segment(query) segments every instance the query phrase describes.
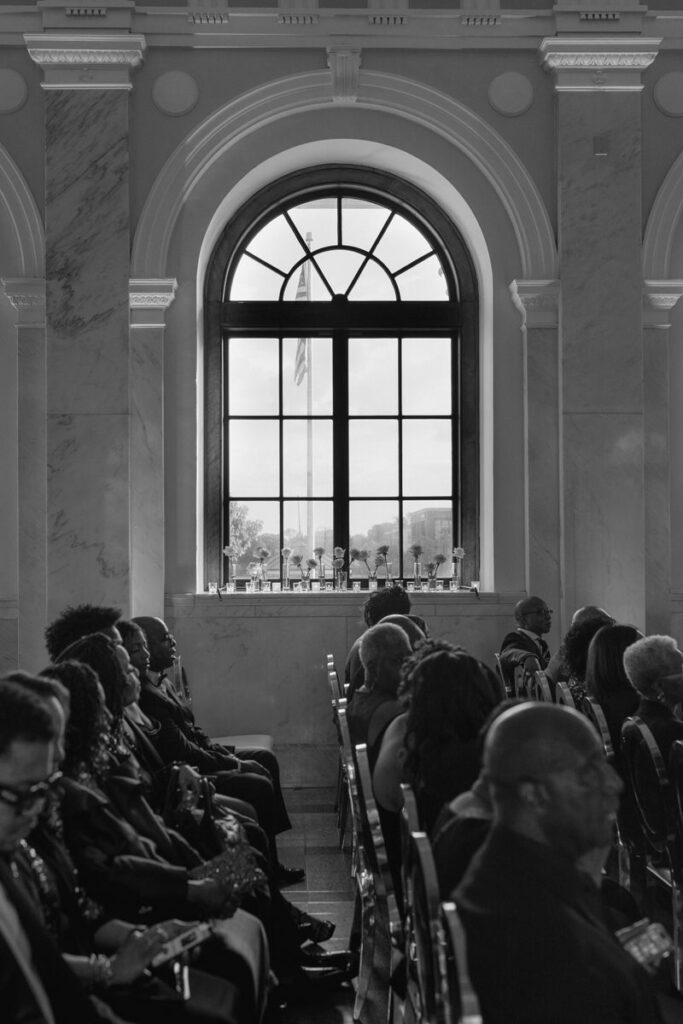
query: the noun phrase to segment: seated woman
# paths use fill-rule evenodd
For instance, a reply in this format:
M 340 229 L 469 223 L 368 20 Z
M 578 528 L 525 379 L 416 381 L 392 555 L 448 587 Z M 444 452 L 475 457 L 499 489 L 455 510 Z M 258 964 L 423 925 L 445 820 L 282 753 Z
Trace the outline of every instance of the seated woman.
M 262 1017 L 268 966 L 264 932 L 257 921 L 241 911 L 221 928 L 222 942 L 211 940 L 219 946 L 212 959 L 222 977 L 193 969 L 188 977 L 193 997 L 187 1002 L 179 1000 L 174 986 L 143 972 L 169 939 L 187 929 L 188 924 L 174 919 L 148 928 L 109 916 L 100 905 L 86 895 L 70 855 L 62 840 L 60 787 L 51 789 L 30 834 L 22 841 L 14 859 L 15 876 L 28 897 L 46 933 L 62 952 L 66 962 L 87 991 L 92 992 L 107 1021 L 112 1019 L 111 1009 L 140 1024 L 186 1024 L 204 1019 L 247 1024 Z M 68 692 L 55 680 L 16 672 L 11 678 L 40 698 L 52 717 L 56 736 L 56 764 L 64 755 L 63 736 L 69 709 Z M 236 951 L 227 952 L 234 939 L 238 941 Z
M 615 757 L 614 765 L 620 770 L 621 727 L 626 717 L 635 714 L 639 703 L 639 696 L 626 675 L 623 659 L 625 650 L 643 636 L 634 626 L 615 624 L 601 627 L 589 644 L 586 666 L 585 683 L 588 695 L 600 705 L 607 721 Z
M 671 747 L 676 740 L 683 739 L 683 723 L 677 716 L 677 707 L 683 700 L 683 653 L 679 650 L 676 640 L 669 636 L 653 635 L 638 640 L 626 649 L 623 656 L 626 675 L 640 697 L 636 714 L 650 729 L 667 765 Z
M 591 641 L 597 632 L 606 625 L 604 612 L 593 617 L 579 619 L 571 625 L 565 636 L 562 646 L 564 661 L 568 675 L 568 685 L 576 706 L 579 709 L 587 693 L 585 681 L 586 665 L 589 646 Z

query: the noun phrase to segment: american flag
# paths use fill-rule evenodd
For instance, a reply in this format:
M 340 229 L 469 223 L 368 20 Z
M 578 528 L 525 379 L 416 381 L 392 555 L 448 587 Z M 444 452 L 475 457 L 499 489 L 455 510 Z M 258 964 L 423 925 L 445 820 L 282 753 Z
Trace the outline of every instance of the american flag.
M 308 354 L 309 338 L 298 338 L 295 361 L 294 375 L 295 385 L 300 385 L 305 375 L 309 371 L 308 362 Z M 310 264 L 307 262 L 302 265 L 296 292 L 296 301 L 310 301 Z

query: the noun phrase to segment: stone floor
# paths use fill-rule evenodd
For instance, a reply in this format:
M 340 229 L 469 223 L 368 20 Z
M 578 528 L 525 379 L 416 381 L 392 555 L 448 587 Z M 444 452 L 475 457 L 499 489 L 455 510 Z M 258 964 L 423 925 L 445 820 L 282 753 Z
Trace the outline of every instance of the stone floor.
M 306 867 L 305 881 L 284 891 L 288 899 L 315 916 L 336 921 L 335 935 L 318 949 L 331 950 L 348 949 L 353 917 L 355 884 L 351 877 L 351 859 L 348 842 L 345 852 L 340 851 L 334 808 L 334 791 L 330 789 L 286 789 L 285 796 L 293 826 L 292 830 L 278 837 L 279 857 L 286 865 Z M 355 993 L 350 983 L 324 996 L 298 1005 L 289 1005 L 285 1015 L 285 1024 L 352 1024 Z M 361 1024 L 385 1024 L 370 998 Z

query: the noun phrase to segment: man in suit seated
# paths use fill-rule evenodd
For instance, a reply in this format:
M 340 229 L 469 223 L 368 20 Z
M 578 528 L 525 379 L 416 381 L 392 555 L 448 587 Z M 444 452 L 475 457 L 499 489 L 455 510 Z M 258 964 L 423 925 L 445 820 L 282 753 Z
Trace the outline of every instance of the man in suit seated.
M 503 713 L 491 726 L 484 748 L 484 771 L 493 804 L 493 827 L 482 849 L 476 855 L 454 895 L 466 931 L 470 972 L 486 1024 L 508 1024 L 511 1020 L 534 1024 L 655 1024 L 662 1019 L 652 983 L 642 967 L 620 945 L 603 921 L 598 890 L 599 866 L 594 878 L 577 869 L 577 860 L 591 851 L 603 851 L 611 840 L 622 782 L 606 760 L 596 731 L 576 710 L 542 703 L 517 705 Z
M 163 620 L 151 617 L 137 617 L 132 620 L 144 633 L 149 651 L 149 668 L 141 678 L 142 687 L 139 703 L 144 712 L 162 726 L 154 741 L 163 759 L 168 762 L 180 760 L 213 777 L 219 792 L 246 801 L 256 807 L 259 822 L 269 839 L 274 864 L 277 868 L 279 885 L 283 886 L 300 882 L 304 877 L 304 869 L 286 867 L 278 862 L 274 837 L 291 826 L 280 784 L 279 763 L 271 751 L 261 748 L 230 749 L 214 742 L 197 724 L 190 704 L 171 683 L 165 673 L 173 666 L 176 649 L 175 639 Z
M 501 644 L 499 655 L 499 661 L 505 680 L 508 691 L 513 693 L 514 670 L 517 665 L 522 664 L 531 655 L 537 659 L 541 668 L 544 670 L 550 660 L 550 652 L 543 635 L 549 632 L 552 622 L 552 611 L 543 599 L 537 596 L 532 596 L 518 602 L 513 611 L 517 625 L 516 629 L 506 634 Z

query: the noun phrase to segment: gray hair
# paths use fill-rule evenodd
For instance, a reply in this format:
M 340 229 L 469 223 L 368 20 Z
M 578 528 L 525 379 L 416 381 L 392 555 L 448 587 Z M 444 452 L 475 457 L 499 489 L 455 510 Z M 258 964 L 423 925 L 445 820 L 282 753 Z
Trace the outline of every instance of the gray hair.
M 393 659 L 401 660 L 412 652 L 407 632 L 397 625 L 388 623 L 379 623 L 365 631 L 360 640 L 359 654 L 362 665 L 366 670 L 370 664 L 375 666 L 386 660 Z
M 669 636 L 661 635 L 651 635 L 635 642 L 626 649 L 623 656 L 624 666 L 627 677 L 637 691 L 643 696 L 648 697 L 658 693 L 656 684 L 661 678 L 681 672 L 681 653 L 678 648 L 676 640 Z

